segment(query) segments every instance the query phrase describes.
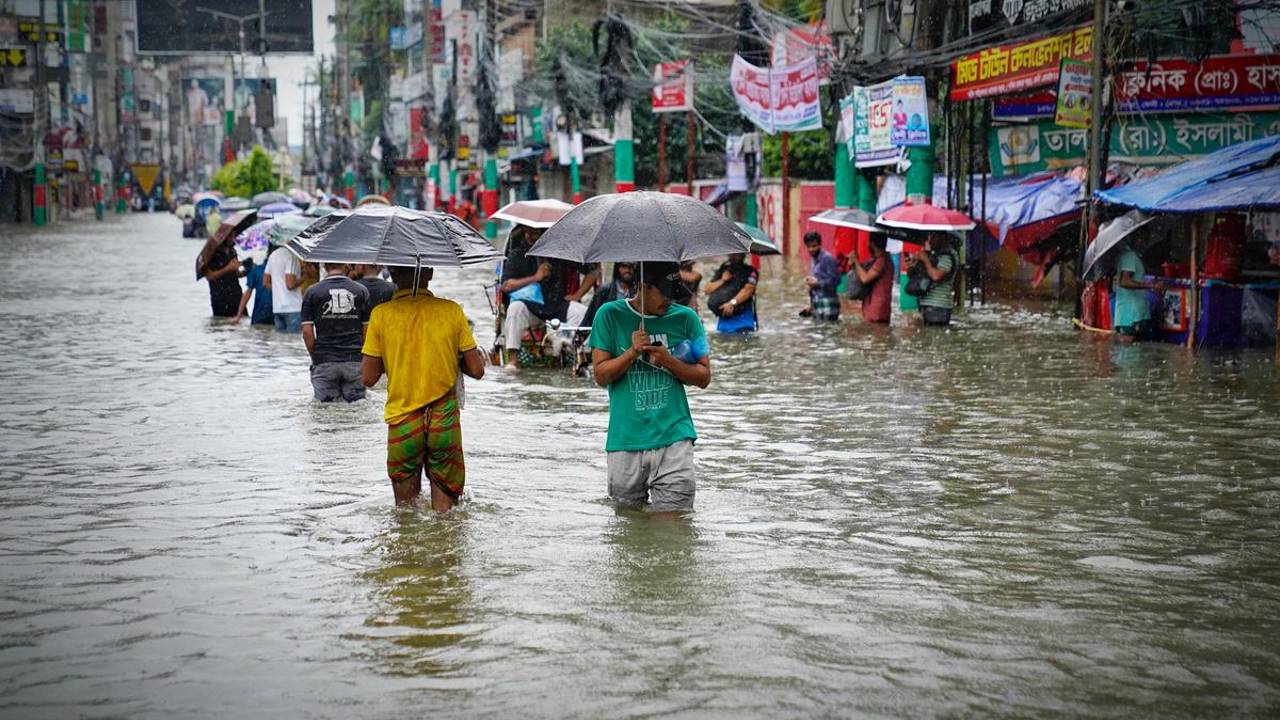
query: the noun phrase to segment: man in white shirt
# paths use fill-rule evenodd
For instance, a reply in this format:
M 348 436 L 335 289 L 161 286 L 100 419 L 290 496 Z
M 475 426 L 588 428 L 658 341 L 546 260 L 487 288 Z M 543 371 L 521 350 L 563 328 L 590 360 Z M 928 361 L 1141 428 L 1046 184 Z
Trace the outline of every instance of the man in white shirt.
M 275 329 L 281 332 L 297 333 L 301 331 L 301 315 L 303 296 L 299 289 L 302 280 L 299 260 L 290 252 L 281 246 L 272 252 L 267 261 L 264 284 L 267 289 L 271 290 Z

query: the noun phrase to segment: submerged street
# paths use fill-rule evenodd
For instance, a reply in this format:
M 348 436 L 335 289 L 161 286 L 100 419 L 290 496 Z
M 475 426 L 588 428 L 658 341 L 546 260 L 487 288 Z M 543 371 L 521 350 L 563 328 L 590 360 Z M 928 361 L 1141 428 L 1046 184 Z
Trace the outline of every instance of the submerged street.
M 384 387 L 351 407 L 313 402 L 302 338 L 210 319 L 207 287 L 192 272 L 202 240 L 182 240 L 175 217 L 157 212 L 62 223 L 47 228 L 7 227 L 1 244 L 0 379 L 9 392 L 0 425 L 0 717 L 469 717 L 520 714 L 533 717 L 1053 716 L 1270 716 L 1280 705 L 1280 378 L 1270 350 L 1196 351 L 1158 343 L 1123 346 L 1071 329 L 1069 307 L 992 304 L 961 313 L 949 331 L 861 326 L 856 319 L 822 327 L 795 316 L 805 300 L 800 271 L 764 274 L 758 337 L 712 340 L 712 386 L 689 396 L 699 433 L 697 510 L 683 522 L 615 512 L 605 493 L 606 391 L 565 372 L 490 368 L 483 381 L 468 381 L 463 427 L 471 501 L 449 516 L 393 508 L 385 467 Z M 484 289 L 492 268 L 439 269 L 432 290 L 461 302 L 485 349 L 495 333 Z

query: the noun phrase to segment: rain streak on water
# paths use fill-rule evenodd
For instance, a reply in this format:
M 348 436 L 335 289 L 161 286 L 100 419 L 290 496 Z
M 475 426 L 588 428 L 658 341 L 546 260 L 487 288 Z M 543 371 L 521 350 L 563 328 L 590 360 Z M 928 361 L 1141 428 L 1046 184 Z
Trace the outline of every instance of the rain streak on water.
M 1267 351 L 1190 353 L 1167 345 L 1116 347 L 1070 330 L 1060 311 L 995 305 L 963 314 L 951 332 L 815 325 L 794 317 L 803 296 L 796 272 L 763 288 L 763 334 L 748 340 L 713 339 L 713 385 L 690 395 L 700 437 L 698 510 L 687 523 L 616 514 L 605 500 L 603 437 L 608 414 L 604 390 L 559 372 L 491 373 L 469 386 L 464 428 L 472 502 L 449 518 L 393 509 L 384 473 L 383 389 L 356 406 L 313 404 L 301 339 L 209 320 L 207 290 L 191 274 L 198 243 L 182 239 L 171 215 L 61 223 L 38 234 L 10 227 L 0 248 L 0 376 L 7 393 L 0 424 L 0 717 L 403 717 L 412 715 L 569 717 L 1024 716 L 1267 716 L 1280 708 L 1280 401 L 1276 363 Z M 493 337 L 482 269 L 438 271 L 436 291 L 462 302 L 485 344 Z

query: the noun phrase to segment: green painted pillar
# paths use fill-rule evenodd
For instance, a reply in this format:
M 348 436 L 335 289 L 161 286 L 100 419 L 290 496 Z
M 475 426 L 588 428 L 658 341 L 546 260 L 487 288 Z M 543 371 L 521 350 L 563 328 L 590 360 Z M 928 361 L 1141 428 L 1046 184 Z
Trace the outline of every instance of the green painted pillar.
M 873 215 L 877 215 L 878 201 L 875 179 L 862 171 L 855 171 L 853 179 L 856 198 L 856 207 Z
M 48 220 L 47 210 L 48 194 L 45 166 L 41 161 L 35 164 L 33 224 L 37 226 L 44 226 Z
M 492 241 L 497 237 L 498 222 L 487 219 L 498 210 L 499 180 L 496 158 L 493 153 L 487 151 L 484 169 L 484 194 L 482 200 L 482 208 L 486 218 L 485 229 L 485 236 Z
M 105 210 L 101 178 L 101 171 L 95 167 L 93 174 L 93 191 L 95 218 L 98 220 L 102 220 L 104 216 Z
M 582 202 L 580 172 L 578 164 L 576 159 L 576 155 L 572 155 L 570 167 L 572 196 L 572 203 L 576 205 Z
M 758 208 L 758 203 L 756 193 L 754 189 L 748 191 L 745 200 L 745 224 L 752 227 L 759 227 Z
M 621 193 L 635 190 L 634 148 L 631 107 L 625 104 L 615 115 L 615 143 L 614 147 L 615 167 L 615 191 Z
M 857 199 L 854 177 L 858 174 L 849 159 L 846 144 L 841 142 L 836 144 L 836 148 L 834 164 L 834 207 L 845 209 L 854 207 Z
M 437 210 L 440 184 L 440 162 L 431 162 L 428 168 L 428 196 L 429 200 L 428 205 L 430 210 Z
M 910 163 L 906 176 L 906 195 L 908 204 L 918 204 L 931 203 L 932 197 L 935 153 L 931 145 L 926 147 L 910 147 L 907 156 Z M 918 298 L 908 295 L 905 291 L 907 280 L 905 273 L 900 275 L 900 308 L 904 311 L 916 311 L 919 307 Z

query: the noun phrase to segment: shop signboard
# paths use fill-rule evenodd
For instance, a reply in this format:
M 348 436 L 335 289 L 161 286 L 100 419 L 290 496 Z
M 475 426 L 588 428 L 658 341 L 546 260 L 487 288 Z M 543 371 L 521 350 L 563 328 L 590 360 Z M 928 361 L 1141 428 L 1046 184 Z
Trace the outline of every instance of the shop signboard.
M 950 97 L 957 102 L 1021 92 L 1039 87 L 1055 85 L 1058 79 L 1060 61 L 1065 58 L 1083 60 L 1091 59 L 1093 45 L 1092 28 L 1086 25 L 1044 38 L 990 47 L 961 57 L 952 63 Z
M 970 35 L 991 31 L 1030 26 L 1059 13 L 1085 8 L 1091 5 L 1091 0 L 970 0 L 968 4 L 968 22 Z
M 1090 64 L 1079 60 L 1063 59 L 1061 63 L 1056 98 L 1055 124 L 1063 127 L 1078 128 L 1090 127 L 1092 89 Z
M 1122 112 L 1161 112 L 1216 109 L 1232 109 L 1255 108 L 1280 105 L 1280 54 L 1212 56 L 1199 63 L 1177 58 L 1163 59 L 1153 63 L 1139 62 L 1130 70 L 1117 74 L 1114 87 L 1117 109 Z
M 394 174 L 396 177 L 407 178 L 421 178 L 425 177 L 425 162 L 420 159 L 414 159 L 398 159 L 395 161 Z
M 0 47 L 0 68 L 23 68 L 29 66 L 31 54 L 26 48 L 18 47 Z
M 27 88 L 0 88 L 0 112 L 23 114 L 30 114 L 34 112 L 34 90 Z
M 854 152 L 855 166 L 861 168 L 896 164 L 900 152 L 891 142 L 891 120 L 893 101 L 893 82 L 890 81 L 866 87 L 855 87 L 853 95 L 854 119 Z
M 694 87 L 693 82 L 694 74 L 692 62 L 686 59 L 669 62 L 657 63 L 653 73 L 654 86 L 652 90 L 651 105 L 653 113 L 678 112 L 693 111 Z
M 916 76 L 904 76 L 892 79 L 893 97 L 893 111 L 891 116 L 890 141 L 893 146 L 931 146 L 925 78 Z
M 1230 145 L 1280 133 L 1280 112 L 1257 112 L 1253 113 L 1136 116 L 1118 119 L 1112 130 L 1109 156 L 1112 161 L 1144 165 L 1164 165 L 1207 154 Z M 1058 127 L 1051 119 L 1033 123 L 992 128 L 989 138 L 989 153 L 994 175 L 999 177 L 1075 167 L 1085 163 L 1088 147 L 1088 130 Z
M 767 133 L 793 132 L 822 128 L 822 122 L 816 59 L 811 57 L 793 65 L 777 68 L 758 68 L 735 54 L 729 81 L 741 113 Z

